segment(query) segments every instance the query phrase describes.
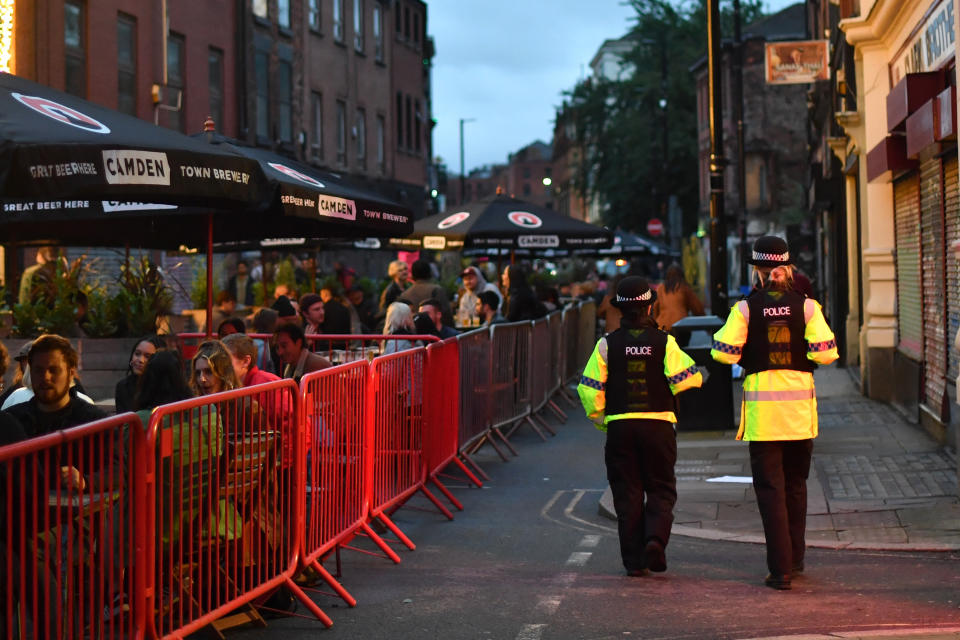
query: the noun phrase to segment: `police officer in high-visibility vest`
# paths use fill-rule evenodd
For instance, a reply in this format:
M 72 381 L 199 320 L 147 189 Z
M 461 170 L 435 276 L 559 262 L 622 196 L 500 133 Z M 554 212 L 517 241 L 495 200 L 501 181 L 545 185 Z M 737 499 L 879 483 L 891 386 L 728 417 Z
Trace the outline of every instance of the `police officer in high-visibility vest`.
M 677 494 L 674 469 L 677 453 L 673 394 L 702 385 L 702 377 L 691 358 L 679 348 L 673 336 L 660 331 L 648 311 L 657 296 L 642 277 L 627 277 L 618 284 L 613 304 L 623 313 L 620 328 L 599 340 L 582 374 L 578 392 L 587 415 L 601 431 L 606 431 L 605 461 L 617 518 L 622 560 L 628 576 L 641 576 L 650 571 L 666 571 L 665 549 L 669 540 Z
M 787 242 L 777 236 L 763 236 L 755 242 L 750 260 L 760 284 L 750 295 L 733 306 L 724 326 L 715 334 L 711 355 L 716 360 L 728 364 L 739 363 L 745 371 L 741 417 L 737 438 L 748 441 L 753 483 L 766 538 L 768 574 L 764 582 L 770 588 L 785 590 L 791 588 L 791 578 L 803 572 L 807 502 L 806 481 L 809 473 L 814 439 L 819 433 L 813 371 L 816 364 L 827 365 L 838 358 L 836 340 L 824 318 L 819 304 L 794 290 L 793 275 Z

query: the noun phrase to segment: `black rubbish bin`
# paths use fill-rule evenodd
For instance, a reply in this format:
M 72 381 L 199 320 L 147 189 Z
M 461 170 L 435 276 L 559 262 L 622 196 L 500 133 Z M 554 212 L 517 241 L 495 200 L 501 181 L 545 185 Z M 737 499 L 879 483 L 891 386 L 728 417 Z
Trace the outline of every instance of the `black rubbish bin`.
M 724 320 L 714 315 L 690 316 L 682 319 L 674 324 L 671 331 L 685 352 L 692 357 L 698 367 L 704 367 L 709 374 L 701 388 L 683 392 L 676 396 L 678 430 L 728 430 L 734 427 L 732 373 L 731 366 L 719 363 L 712 359 L 710 354 L 714 333 L 723 326 Z

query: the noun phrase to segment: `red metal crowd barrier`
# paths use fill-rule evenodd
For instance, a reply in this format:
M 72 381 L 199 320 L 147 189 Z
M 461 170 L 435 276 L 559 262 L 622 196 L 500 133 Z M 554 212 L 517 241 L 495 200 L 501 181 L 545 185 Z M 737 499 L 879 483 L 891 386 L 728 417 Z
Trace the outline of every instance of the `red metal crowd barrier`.
M 592 316 L 577 307 L 534 323 L 500 324 L 439 343 L 434 336 L 310 336 L 326 342 L 327 353 L 351 362 L 306 375 L 299 386 L 289 379 L 188 400 L 155 408 L 146 430 L 133 413 L 0 448 L 0 514 L 14 526 L 0 527 L 4 542 L 0 566 L 0 636 L 13 637 L 179 638 L 212 624 L 217 630 L 243 622 L 264 622 L 256 608 L 272 591 L 284 586 L 328 627 L 333 622 L 292 579 L 309 566 L 351 607 L 357 602 L 322 565 L 323 558 L 364 532 L 396 563 L 401 559 L 370 525 L 377 518 L 410 550 L 416 547 L 389 516 L 419 490 L 449 518 L 453 515 L 426 486 L 431 481 L 459 510 L 463 507 L 437 477 L 452 462 L 478 487 L 467 453 L 489 440 L 497 449 L 497 438 L 516 454 L 502 430 L 528 423 L 543 437 L 534 416 L 580 365 L 586 342 L 580 327 Z M 420 339 L 431 344 L 371 359 L 372 346 L 397 339 Z M 179 334 L 181 349 L 207 337 L 201 334 Z M 332 348 L 338 340 L 347 341 L 344 351 Z
M 305 490 L 303 494 L 304 533 L 301 539 L 300 563 L 303 568 L 311 567 L 350 607 L 355 606 L 356 601 L 349 593 L 321 564 L 322 558 L 350 540 L 359 530 L 364 529 L 386 551 L 390 550 L 367 525 L 369 498 L 365 490 L 365 470 L 369 463 L 370 424 L 368 410 L 369 366 L 366 361 L 358 361 L 307 374 L 301 381 L 301 413 L 305 429 L 313 433 L 313 445 L 307 456 Z M 354 402 L 344 402 L 348 397 Z
M 434 484 L 458 510 L 463 510 L 463 506 L 437 477 L 451 464 L 455 464 L 478 488 L 483 484 L 458 458 L 459 448 L 458 434 L 460 406 L 460 361 L 459 346 L 456 339 L 452 338 L 445 341 L 427 346 L 427 366 L 425 372 L 425 387 L 428 391 L 425 407 L 424 442 L 424 456 L 427 472 L 426 479 Z
M 299 537 L 304 517 L 300 509 L 302 455 L 282 455 L 303 450 L 304 440 L 299 418 L 296 383 L 288 379 L 160 406 L 153 412 L 147 432 L 148 453 L 146 463 L 148 483 L 146 494 L 148 579 L 147 618 L 153 638 L 181 637 L 210 624 L 218 629 L 245 622 L 264 622 L 251 602 L 283 585 L 289 589 L 317 618 L 329 626 L 333 623 L 292 580 L 298 566 Z
M 470 464 L 477 473 L 488 479 L 487 475 L 470 459 L 470 454 L 489 441 L 502 459 L 508 460 L 491 436 L 491 402 L 490 398 L 491 378 L 491 344 L 489 327 L 458 335 L 460 371 L 460 392 L 459 441 L 461 457 Z
M 596 315 L 596 303 L 592 301 L 579 303 L 579 309 L 577 337 L 578 347 L 576 365 L 574 373 L 574 377 L 578 380 L 580 374 L 585 366 L 597 342 Z
M 368 474 L 371 500 L 369 517 L 380 519 L 404 545 L 413 550 L 416 546 L 389 518 L 388 513 L 397 508 L 424 487 L 425 469 L 423 458 L 423 374 L 426 357 L 425 348 L 415 348 L 377 358 L 372 362 L 371 391 L 368 396 L 370 414 L 373 426 L 372 443 L 373 464 L 369 466 Z M 435 497 L 427 491 L 426 495 L 441 507 Z
M 144 594 L 145 586 L 143 542 L 150 536 L 135 514 L 144 492 L 144 432 L 138 416 L 128 413 L 0 448 L 0 542 L 0 636 L 7 638 L 142 638 L 145 626 Z

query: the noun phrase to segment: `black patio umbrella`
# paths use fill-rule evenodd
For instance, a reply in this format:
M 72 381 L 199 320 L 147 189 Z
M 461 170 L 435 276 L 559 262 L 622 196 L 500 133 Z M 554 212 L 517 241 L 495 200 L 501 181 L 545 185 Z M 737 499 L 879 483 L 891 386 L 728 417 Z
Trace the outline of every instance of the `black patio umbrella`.
M 33 243 L 174 248 L 182 244 L 199 246 L 208 234 L 207 212 L 241 210 L 253 214 L 265 211 L 273 199 L 276 186 L 267 179 L 259 163 L 226 147 L 218 147 L 10 74 L 0 73 L 0 237 L 4 243 L 20 244 Z M 237 227 L 225 222 L 219 226 L 225 233 Z
M 614 241 L 610 247 L 587 250 L 578 250 L 573 253 L 577 255 L 591 255 L 612 257 L 649 255 L 660 256 L 674 255 L 669 247 L 626 231 L 618 230 L 614 232 Z
M 413 234 L 408 238 L 389 238 L 390 245 L 397 249 L 474 250 L 567 250 L 608 247 L 612 244 L 613 235 L 609 230 L 568 217 L 550 209 L 509 197 L 497 196 L 469 204 L 454 213 L 445 213 L 427 217 L 415 223 Z
M 229 241 L 241 234 L 240 244 L 250 247 L 302 246 L 331 238 L 354 238 L 405 236 L 413 232 L 413 210 L 354 183 L 341 174 L 315 168 L 264 149 L 246 146 L 235 140 L 210 131 L 193 137 L 209 143 L 213 148 L 223 148 L 256 161 L 275 190 L 276 199 L 271 205 L 268 214 L 259 220 L 258 233 L 240 233 L 235 229 L 230 237 L 216 239 Z

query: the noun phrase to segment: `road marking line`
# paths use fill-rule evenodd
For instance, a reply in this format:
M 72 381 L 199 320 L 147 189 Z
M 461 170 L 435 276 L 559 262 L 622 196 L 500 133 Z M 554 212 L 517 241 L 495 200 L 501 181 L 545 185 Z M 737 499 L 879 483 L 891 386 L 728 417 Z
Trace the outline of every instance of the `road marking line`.
M 592 552 L 572 552 L 566 563 L 566 564 L 572 566 L 585 566 L 586 562 L 589 560 L 592 555 Z
M 564 596 L 551 595 L 553 596 L 540 596 L 536 608 L 547 615 L 553 615 L 559 607 Z
M 565 527 L 570 528 L 586 533 L 594 532 L 598 530 L 609 532 L 610 534 L 617 535 L 617 527 L 608 527 L 598 524 L 586 521 L 572 516 L 568 519 L 563 519 L 551 516 L 549 512 L 567 490 L 557 490 L 540 512 L 540 516 L 546 520 L 550 521 Z M 603 490 L 580 489 L 575 491 L 583 493 L 603 493 Z M 570 520 L 582 523 L 587 527 L 580 526 L 573 524 Z M 573 500 L 580 500 L 575 495 Z
M 547 625 L 545 624 L 525 624 L 516 638 L 516 640 L 540 640 L 544 629 Z
M 601 539 L 601 535 L 585 535 L 578 546 L 582 546 L 580 547 L 594 548 L 598 546 Z

